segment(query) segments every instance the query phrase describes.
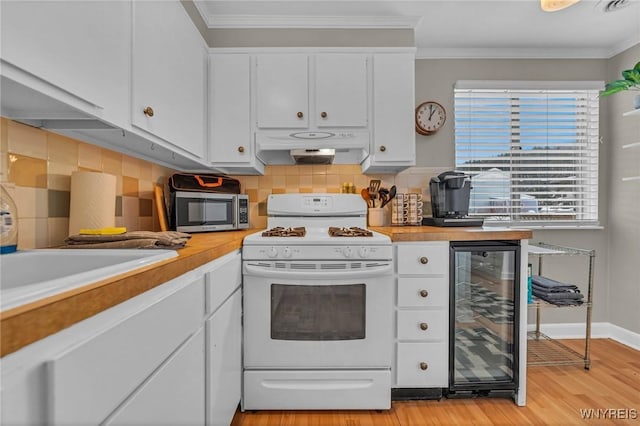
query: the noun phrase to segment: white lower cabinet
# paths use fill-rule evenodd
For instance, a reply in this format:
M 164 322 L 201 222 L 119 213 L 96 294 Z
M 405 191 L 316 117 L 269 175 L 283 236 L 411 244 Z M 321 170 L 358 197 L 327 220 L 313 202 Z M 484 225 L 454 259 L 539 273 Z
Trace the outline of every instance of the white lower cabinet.
M 205 355 L 205 344 L 203 328 L 201 328 L 174 353 L 112 416 L 102 424 L 107 425 L 202 425 L 205 421 L 205 393 L 203 368 Z
M 229 425 L 240 400 L 241 372 L 241 283 L 240 254 L 239 250 L 202 266 L 59 332 L 1 358 L 0 383 L 0 424 L 15 425 L 84 425 L 95 424 L 124 425 L 202 425 L 206 424 Z
M 206 322 L 206 331 L 208 344 L 207 361 L 207 392 L 209 403 L 207 407 L 207 425 L 221 426 L 230 424 L 241 398 L 241 386 L 242 376 L 241 349 L 242 333 L 241 322 L 242 296 L 239 286 L 233 294 Z
M 399 243 L 395 245 L 397 294 L 396 301 L 396 339 L 395 388 L 448 388 L 449 287 L 448 242 L 422 242 L 420 243 Z

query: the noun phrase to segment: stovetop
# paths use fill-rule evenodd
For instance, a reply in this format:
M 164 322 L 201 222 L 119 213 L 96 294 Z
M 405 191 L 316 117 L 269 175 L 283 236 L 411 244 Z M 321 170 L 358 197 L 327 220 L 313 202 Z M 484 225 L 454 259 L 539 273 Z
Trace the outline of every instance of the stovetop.
M 322 260 L 391 259 L 391 241 L 388 236 L 366 229 L 367 205 L 359 195 L 353 194 L 280 194 L 268 196 L 268 217 L 267 224 L 269 229 L 249 235 L 243 240 L 243 258 L 255 260 L 292 260 L 305 259 Z

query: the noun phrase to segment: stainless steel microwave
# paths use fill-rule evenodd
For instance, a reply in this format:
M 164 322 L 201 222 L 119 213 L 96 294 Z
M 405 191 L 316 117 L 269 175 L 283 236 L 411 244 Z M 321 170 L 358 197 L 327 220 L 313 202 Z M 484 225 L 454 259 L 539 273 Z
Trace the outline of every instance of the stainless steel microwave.
M 184 232 L 204 232 L 228 230 L 243 229 L 249 228 L 249 203 L 248 196 L 243 194 L 231 194 L 178 191 L 173 193 L 172 212 L 172 220 L 173 230 Z

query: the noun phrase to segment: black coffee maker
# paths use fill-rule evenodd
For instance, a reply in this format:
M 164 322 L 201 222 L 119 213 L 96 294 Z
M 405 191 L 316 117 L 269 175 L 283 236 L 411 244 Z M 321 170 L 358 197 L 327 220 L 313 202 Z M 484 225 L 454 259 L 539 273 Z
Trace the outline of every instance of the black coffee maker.
M 471 176 L 462 172 L 448 171 L 430 179 L 430 186 L 432 213 L 433 217 L 427 217 L 423 218 L 423 225 L 440 226 L 483 226 L 483 218 L 473 218 L 468 216 L 471 185 Z

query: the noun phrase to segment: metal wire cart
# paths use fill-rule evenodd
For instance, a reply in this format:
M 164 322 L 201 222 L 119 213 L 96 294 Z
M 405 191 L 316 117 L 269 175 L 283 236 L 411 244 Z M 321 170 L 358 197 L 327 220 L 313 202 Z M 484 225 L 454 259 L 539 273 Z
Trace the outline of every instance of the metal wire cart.
M 588 250 L 555 245 L 538 242 L 529 245 L 528 258 L 537 257 L 537 275 L 543 275 L 543 259 L 548 256 L 588 256 L 588 286 L 586 299 L 581 305 L 571 306 L 559 306 L 534 297 L 533 303 L 529 304 L 529 308 L 535 309 L 536 314 L 535 331 L 528 332 L 528 365 L 563 365 L 584 363 L 584 368 L 588 370 L 590 366 L 590 349 L 593 296 L 593 287 L 595 250 Z M 584 354 L 580 354 L 563 344 L 547 336 L 540 331 L 541 319 L 541 313 L 544 308 L 563 309 L 586 309 L 586 326 Z

